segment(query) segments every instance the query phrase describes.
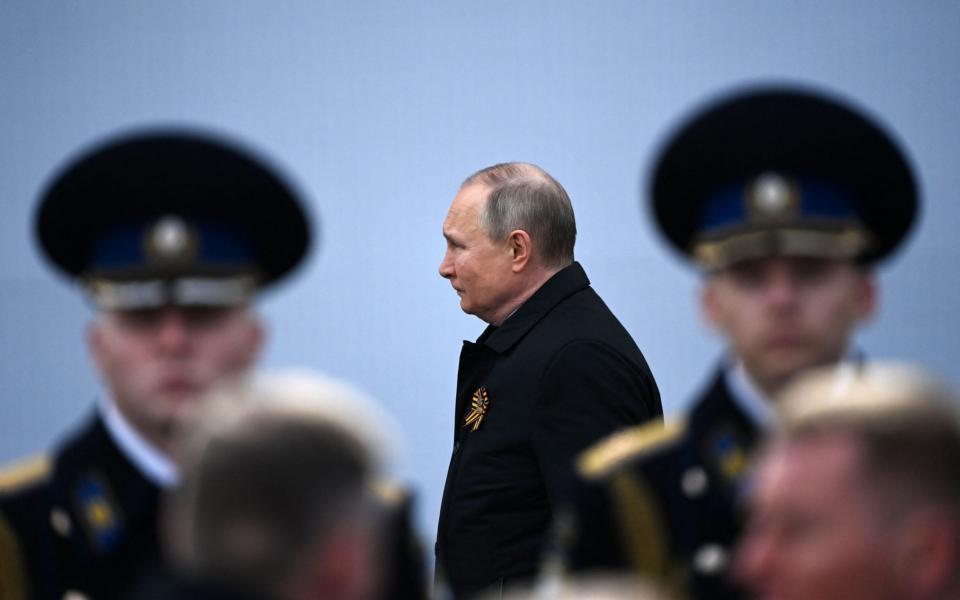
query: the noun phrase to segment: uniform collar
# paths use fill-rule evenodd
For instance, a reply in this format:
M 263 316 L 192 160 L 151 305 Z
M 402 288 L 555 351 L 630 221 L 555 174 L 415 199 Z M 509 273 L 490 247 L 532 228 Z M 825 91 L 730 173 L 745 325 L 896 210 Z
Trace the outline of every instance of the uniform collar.
M 538 290 L 498 327 L 489 326 L 478 339 L 476 343 L 485 345 L 499 354 L 503 354 L 514 345 L 557 305 L 569 296 L 588 287 L 590 283 L 581 265 L 576 261 L 556 273 L 541 286 Z
M 774 428 L 777 422 L 777 414 L 772 400 L 765 395 L 748 374 L 742 361 L 738 359 L 730 360 L 724 370 L 724 381 L 735 404 L 753 423 L 763 430 L 768 431 Z M 862 356 L 859 351 L 852 349 L 845 353 L 844 358 L 835 366 L 839 381 L 843 381 L 859 368 L 862 362 Z
M 106 399 L 97 406 L 108 434 L 126 458 L 150 481 L 161 488 L 169 488 L 179 483 L 179 471 L 175 463 L 149 443 L 129 422 L 122 414 L 112 399 Z
M 737 360 L 724 369 L 724 377 L 725 383 L 735 404 L 755 425 L 764 430 L 772 429 L 776 421 L 776 415 L 771 402 L 750 377 L 741 361 Z

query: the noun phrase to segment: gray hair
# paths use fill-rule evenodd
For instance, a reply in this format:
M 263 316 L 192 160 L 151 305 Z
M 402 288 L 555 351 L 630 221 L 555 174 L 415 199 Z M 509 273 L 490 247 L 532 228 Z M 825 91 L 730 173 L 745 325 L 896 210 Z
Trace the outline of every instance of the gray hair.
M 345 526 L 374 535 L 381 520 L 372 485 L 379 467 L 385 430 L 380 431 L 374 410 L 344 408 L 368 402 L 362 395 L 339 382 L 300 374 L 259 378 L 222 385 L 209 394 L 182 431 L 176 451 L 185 479 L 168 507 L 167 522 L 171 532 L 173 558 L 193 576 L 269 596 L 293 578 L 322 549 L 332 533 Z
M 544 265 L 552 267 L 563 267 L 573 262 L 576 227 L 573 209 L 565 189 L 552 177 L 538 166 L 529 163 L 511 162 L 494 165 L 481 170 L 467 178 L 461 187 L 478 184 L 491 188 L 485 206 L 480 216 L 480 225 L 494 241 L 504 241 L 511 231 L 519 229 L 529 233 L 534 245 L 538 250 Z

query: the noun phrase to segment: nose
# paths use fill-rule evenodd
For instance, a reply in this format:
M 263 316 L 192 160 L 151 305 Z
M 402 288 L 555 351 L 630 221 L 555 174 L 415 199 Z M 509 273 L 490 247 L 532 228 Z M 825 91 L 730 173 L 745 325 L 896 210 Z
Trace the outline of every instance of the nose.
M 164 311 L 156 333 L 156 340 L 158 345 L 163 351 L 173 353 L 180 352 L 185 347 L 189 340 L 189 332 L 188 325 L 184 316 L 179 310 L 172 308 Z
M 450 251 L 447 249 L 439 266 L 439 273 L 441 277 L 448 279 L 452 278 L 454 274 L 453 262 Z
M 768 289 L 768 298 L 770 305 L 780 310 L 793 308 L 798 300 L 799 286 L 793 277 L 786 273 L 779 273 L 772 277 Z

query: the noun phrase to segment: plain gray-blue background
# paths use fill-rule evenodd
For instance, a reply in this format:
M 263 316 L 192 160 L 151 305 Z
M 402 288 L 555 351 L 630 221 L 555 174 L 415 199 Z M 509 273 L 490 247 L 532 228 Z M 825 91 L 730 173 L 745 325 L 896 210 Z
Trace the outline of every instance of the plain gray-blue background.
M 30 233 L 35 197 L 53 168 L 93 139 L 129 126 L 162 123 L 197 126 L 240 137 L 271 158 L 309 195 L 323 238 L 300 273 L 261 303 L 272 333 L 266 365 L 312 367 L 357 382 L 395 416 L 407 439 L 396 472 L 418 489 L 420 527 L 430 548 L 452 439 L 454 389 L 460 341 L 478 336 L 484 324 L 460 312 L 456 295 L 436 273 L 444 248 L 440 224 L 461 180 L 479 167 L 506 160 L 532 160 L 556 176 L 573 198 L 580 233 L 576 252 L 597 289 L 639 343 L 655 372 L 668 413 L 680 410 L 705 379 L 721 347 L 697 315 L 698 277 L 665 249 L 641 205 L 646 167 L 666 131 L 696 103 L 739 84 L 767 80 L 822 86 L 856 100 L 892 126 L 904 142 L 922 181 L 925 207 L 904 252 L 881 270 L 881 313 L 857 340 L 870 355 L 918 360 L 959 384 L 960 331 L 954 316 L 960 284 L 960 208 L 960 3 L 951 0 L 675 1 L 325 1 L 181 0 L 149 1 L 0 0 L 0 462 L 37 451 L 87 412 L 100 391 L 82 340 L 90 313 L 76 291 L 51 274 L 36 253 Z

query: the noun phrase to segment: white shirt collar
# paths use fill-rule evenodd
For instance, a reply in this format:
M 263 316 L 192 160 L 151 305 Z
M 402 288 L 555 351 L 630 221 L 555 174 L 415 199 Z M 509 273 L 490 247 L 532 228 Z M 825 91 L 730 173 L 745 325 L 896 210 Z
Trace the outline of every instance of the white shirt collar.
M 771 402 L 752 380 L 740 360 L 736 360 L 736 362 L 725 370 L 725 382 L 735 403 L 748 417 L 754 423 L 763 429 L 768 430 L 775 426 L 776 415 Z
M 175 463 L 149 443 L 124 417 L 112 399 L 106 399 L 99 404 L 99 410 L 107 431 L 110 436 L 122 452 L 146 478 L 162 488 L 169 488 L 179 483 L 179 471 Z
M 756 424 L 764 430 L 770 430 L 776 425 L 777 415 L 772 402 L 758 387 L 748 374 L 742 361 L 736 358 L 734 363 L 727 367 L 724 372 L 725 382 L 736 405 Z M 847 381 L 852 374 L 856 370 L 862 359 L 858 351 L 852 350 L 845 353 L 844 357 L 836 367 L 839 382 Z

